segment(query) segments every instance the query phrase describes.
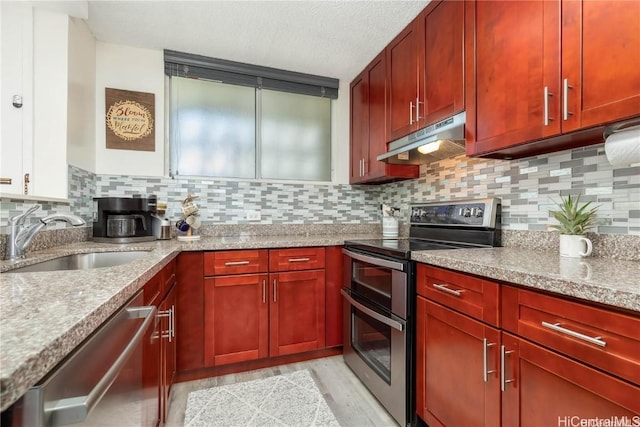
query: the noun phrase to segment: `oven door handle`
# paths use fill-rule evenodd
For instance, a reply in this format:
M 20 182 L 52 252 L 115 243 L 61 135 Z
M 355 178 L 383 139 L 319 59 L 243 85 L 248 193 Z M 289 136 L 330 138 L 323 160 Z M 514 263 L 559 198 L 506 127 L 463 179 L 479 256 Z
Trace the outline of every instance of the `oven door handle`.
M 357 253 L 355 253 L 346 249 L 343 249 L 342 252 L 351 258 L 368 263 L 374 265 L 388 268 L 400 271 L 405 271 L 405 267 L 403 263 L 399 262 L 396 262 L 380 258 Z
M 350 304 L 364 313 L 386 325 L 391 327 L 399 331 L 404 331 L 404 323 L 391 319 L 365 306 L 353 299 L 349 293 L 343 289 L 341 289 L 341 293 L 344 297 Z

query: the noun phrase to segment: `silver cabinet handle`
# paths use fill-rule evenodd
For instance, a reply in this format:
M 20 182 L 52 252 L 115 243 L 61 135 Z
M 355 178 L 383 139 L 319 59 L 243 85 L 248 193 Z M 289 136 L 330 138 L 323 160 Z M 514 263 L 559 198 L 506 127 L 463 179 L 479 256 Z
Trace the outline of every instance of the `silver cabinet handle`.
M 487 339 L 483 337 L 483 379 L 485 383 L 488 382 L 488 375 L 497 371 L 495 370 L 488 370 L 488 348 L 493 346 L 497 344 L 495 343 L 488 343 Z
M 605 347 L 607 343 L 599 336 L 595 337 L 591 337 L 575 331 L 560 326 L 560 323 L 550 323 L 543 321 L 541 323 L 542 326 L 550 329 L 582 340 L 602 347 Z
M 170 329 L 169 342 L 172 342 L 172 340 L 175 336 L 175 307 L 176 306 L 172 305 L 170 311 L 170 319 L 169 317 L 170 323 Z
M 505 359 L 507 355 L 514 353 L 514 350 L 506 351 L 505 346 L 501 344 L 500 357 L 500 366 L 501 390 L 503 393 L 506 389 L 506 383 L 510 383 L 515 381 L 515 379 L 506 379 L 505 368 Z
M 244 261 L 239 261 L 229 262 L 225 262 L 225 266 L 232 266 L 247 265 L 251 262 L 246 260 Z
M 553 93 L 549 91 L 549 90 L 548 86 L 545 86 L 543 91 L 544 97 L 543 108 L 544 106 L 544 126 L 548 126 L 550 121 L 554 119 L 549 117 L 549 97 L 554 95 L 553 94 Z
M 52 425 L 58 426 L 76 423 L 86 420 L 87 416 L 100 401 L 114 382 L 136 349 L 138 345 L 155 319 L 156 312 L 156 308 L 152 306 L 145 306 L 127 309 L 128 317 L 136 319 L 141 318 L 145 319 L 125 348 L 105 374 L 91 390 L 86 396 L 80 396 L 67 398 L 59 400 L 50 406 L 45 406 L 45 412 L 50 418 Z
M 162 338 L 168 338 L 170 343 L 171 341 L 171 334 L 172 310 L 171 309 L 167 310 L 157 311 L 157 317 L 160 318 L 167 318 L 169 319 L 168 324 L 168 330 L 166 331 L 160 330 L 160 334 Z
M 4 178 L 0 178 L 0 185 L 11 185 L 12 183 L 12 178 L 6 178 L 2 177 Z
M 361 171 L 360 176 L 363 177 L 365 175 L 364 170 L 364 159 L 365 158 L 361 159 Z
M 310 258 L 291 258 L 287 261 L 291 263 L 296 262 L 306 262 L 310 261 Z
M 275 278 L 273 281 L 273 302 L 276 303 L 277 301 L 277 281 Z
M 404 324 L 380 314 L 356 301 L 350 296 L 348 292 L 341 288 L 341 293 L 348 302 L 353 306 L 364 313 L 386 325 L 391 327 L 399 331 L 404 331 Z
M 417 122 L 423 117 L 420 117 L 419 106 L 422 103 L 419 101 L 419 97 L 416 97 L 416 122 Z
M 414 108 L 412 100 L 410 103 L 410 119 L 409 124 L 412 125 L 413 125 L 414 121 L 413 120 L 413 110 Z
M 460 297 L 463 291 L 459 290 L 454 290 L 447 287 L 446 285 L 433 283 L 432 286 L 437 289 L 455 296 Z
M 568 96 L 569 89 L 573 89 L 573 86 L 569 85 L 568 79 L 566 77 L 563 81 L 563 120 L 568 120 L 568 116 L 573 114 L 574 113 L 568 111 Z
M 377 266 L 384 267 L 400 271 L 405 271 L 405 264 L 375 257 L 357 253 L 350 251 L 346 249 L 342 249 L 342 253 L 353 259 L 357 260 Z
M 262 284 L 262 302 L 263 304 L 266 303 L 266 280 L 263 279 Z

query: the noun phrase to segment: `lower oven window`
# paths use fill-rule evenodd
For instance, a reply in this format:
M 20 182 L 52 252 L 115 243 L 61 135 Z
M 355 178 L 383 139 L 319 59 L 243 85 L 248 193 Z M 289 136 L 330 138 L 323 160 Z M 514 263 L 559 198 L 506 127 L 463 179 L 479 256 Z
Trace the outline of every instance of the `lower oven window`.
M 374 371 L 379 376 L 387 383 L 391 385 L 391 328 L 383 323 L 367 315 L 356 308 L 351 307 L 352 324 L 351 342 L 351 346 L 359 355 Z

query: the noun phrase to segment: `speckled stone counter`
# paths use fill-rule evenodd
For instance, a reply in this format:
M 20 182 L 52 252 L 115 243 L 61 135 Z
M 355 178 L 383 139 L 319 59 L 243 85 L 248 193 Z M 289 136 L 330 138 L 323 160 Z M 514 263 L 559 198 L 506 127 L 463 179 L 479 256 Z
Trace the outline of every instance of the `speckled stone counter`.
M 336 235 L 207 237 L 192 242 L 180 242 L 175 240 L 123 245 L 115 245 L 84 242 L 61 246 L 33 253 L 29 257 L 16 261 L 0 261 L 0 271 L 6 272 L 0 276 L 0 394 L 1 410 L 6 409 L 56 365 L 138 291 L 150 279 L 181 251 L 188 251 L 342 245 L 348 239 L 375 238 L 379 235 Z M 149 254 L 122 266 L 86 270 L 28 273 L 12 273 L 7 270 L 79 252 L 147 250 Z
M 412 259 L 424 263 L 469 273 L 505 282 L 516 284 L 622 308 L 640 312 L 640 262 L 588 257 L 579 259 L 560 257 L 557 252 L 543 251 L 515 248 L 488 248 L 486 249 L 465 249 L 434 251 L 421 251 L 412 253 Z

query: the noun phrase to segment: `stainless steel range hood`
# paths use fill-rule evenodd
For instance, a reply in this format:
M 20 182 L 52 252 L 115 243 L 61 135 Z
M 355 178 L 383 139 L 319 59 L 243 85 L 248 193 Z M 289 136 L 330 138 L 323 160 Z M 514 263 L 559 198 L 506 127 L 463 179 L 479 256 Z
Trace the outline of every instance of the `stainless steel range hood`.
M 426 164 L 465 153 L 464 128 L 467 113 L 462 112 L 456 115 L 427 127 L 390 143 L 388 152 L 378 156 L 378 161 L 394 164 Z

